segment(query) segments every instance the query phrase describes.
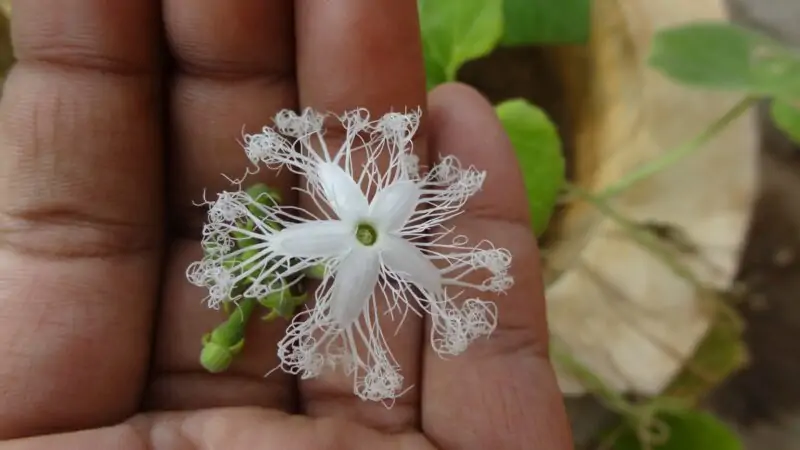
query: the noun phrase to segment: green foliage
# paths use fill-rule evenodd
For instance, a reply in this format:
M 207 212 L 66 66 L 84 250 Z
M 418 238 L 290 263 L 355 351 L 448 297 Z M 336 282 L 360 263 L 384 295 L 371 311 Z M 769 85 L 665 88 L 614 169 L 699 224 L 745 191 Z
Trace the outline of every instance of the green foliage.
M 742 339 L 742 326 L 738 317 L 733 316 L 733 311 L 720 311 L 707 334 L 684 369 L 672 382 L 664 394 L 687 401 L 691 404 L 695 403 L 723 380 L 746 363 L 748 359 L 747 349 Z M 714 300 L 725 301 L 723 298 Z
M 590 22 L 590 0 L 563 0 L 556 2 L 549 0 L 418 0 L 418 4 L 423 42 L 427 80 L 429 90 L 439 84 L 455 80 L 459 69 L 465 62 L 488 55 L 498 44 L 513 45 L 550 44 L 584 42 L 588 37 Z
M 590 0 L 505 0 L 504 5 L 505 29 L 502 41 L 503 45 L 559 44 L 568 43 L 584 43 L 588 38 L 590 26 Z
M 794 51 L 761 34 L 724 22 L 698 22 L 661 31 L 653 39 L 649 61 L 650 65 L 676 81 L 703 88 L 740 91 L 751 95 L 800 97 L 800 55 Z
M 454 81 L 461 66 L 468 61 L 488 55 L 499 44 L 504 28 L 504 4 L 502 0 L 418 0 L 428 90 L 448 81 Z M 511 100 L 497 107 L 497 112 L 510 138 L 520 162 L 530 203 L 534 231 L 540 235 L 547 226 L 565 177 L 565 163 L 558 134 L 555 127 L 543 111 L 523 100 Z M 531 13 L 540 9 L 549 11 L 539 19 L 552 17 L 555 10 L 551 7 L 544 7 L 541 2 L 529 4 L 511 1 L 511 15 L 519 13 L 527 16 L 514 17 L 516 38 L 522 38 L 521 24 L 529 19 Z M 509 15 L 509 4 L 506 2 L 506 21 Z M 546 33 L 554 33 L 555 26 Z M 577 0 L 569 0 L 570 5 Z
M 687 411 L 679 413 L 672 413 L 659 417 L 666 433 L 664 442 L 654 442 L 649 446 L 644 446 L 635 430 L 628 428 L 623 433 L 615 442 L 612 449 L 617 450 L 743 450 L 743 445 L 737 435 L 722 422 L 709 413 L 698 411 Z
M 777 127 L 781 130 L 795 143 L 800 144 L 800 101 L 792 102 L 786 101 L 779 99 L 772 100 L 770 112 L 773 120 Z
M 418 0 L 426 71 L 429 89 L 444 82 L 455 80 L 459 68 L 466 62 L 489 54 L 495 47 L 501 38 L 503 30 L 503 0 Z
M 556 127 L 542 110 L 524 100 L 516 99 L 504 102 L 496 107 L 497 113 L 514 147 L 523 175 L 531 211 L 533 228 L 537 235 L 541 234 L 546 228 L 557 201 L 559 193 L 565 181 L 565 162 L 562 150 L 562 145 Z

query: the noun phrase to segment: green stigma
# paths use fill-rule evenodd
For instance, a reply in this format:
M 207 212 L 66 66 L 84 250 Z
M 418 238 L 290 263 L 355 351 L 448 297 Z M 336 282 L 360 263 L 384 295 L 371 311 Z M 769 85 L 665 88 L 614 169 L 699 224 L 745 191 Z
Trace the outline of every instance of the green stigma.
M 376 242 L 377 238 L 377 232 L 373 226 L 365 223 L 362 223 L 357 226 L 355 234 L 356 234 L 356 239 L 362 244 L 366 246 L 372 246 Z

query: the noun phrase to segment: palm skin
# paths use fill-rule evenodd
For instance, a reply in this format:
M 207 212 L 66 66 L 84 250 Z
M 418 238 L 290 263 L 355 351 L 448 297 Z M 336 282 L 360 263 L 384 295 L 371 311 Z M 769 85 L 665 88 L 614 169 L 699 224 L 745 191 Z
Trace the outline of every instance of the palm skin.
M 563 404 L 546 354 L 547 333 L 535 238 L 530 233 L 521 178 L 508 142 L 488 103 L 466 86 L 447 85 L 426 96 L 415 0 L 376 0 L 143 0 L 129 3 L 105 0 L 23 0 L 13 3 L 12 31 L 17 62 L 7 79 L 0 108 L 0 343 L 4 358 L 0 374 L 0 449 L 365 449 L 570 449 L 571 445 Z M 228 186 L 223 174 L 240 175 L 247 163 L 238 142 L 242 132 L 260 129 L 279 109 L 307 107 L 336 112 L 363 106 L 375 114 L 423 105 L 425 122 L 414 147 L 424 162 L 446 153 L 488 171 L 486 186 L 455 224 L 461 232 L 512 250 L 517 284 L 507 295 L 497 298 L 500 320 L 497 333 L 457 358 L 443 361 L 426 347 L 425 322 L 409 320 L 389 344 L 414 388 L 391 409 L 354 398 L 350 379 L 334 374 L 303 382 L 279 373 L 263 376 L 276 363 L 275 344 L 283 331 L 280 323 L 249 328 L 246 350 L 226 374 L 207 375 L 197 362 L 201 336 L 221 320 L 199 302 L 204 294 L 185 281 L 185 266 L 199 256 L 199 232 L 204 213 L 192 203 Z M 293 202 L 292 175 L 261 172 L 258 180 L 280 189 Z

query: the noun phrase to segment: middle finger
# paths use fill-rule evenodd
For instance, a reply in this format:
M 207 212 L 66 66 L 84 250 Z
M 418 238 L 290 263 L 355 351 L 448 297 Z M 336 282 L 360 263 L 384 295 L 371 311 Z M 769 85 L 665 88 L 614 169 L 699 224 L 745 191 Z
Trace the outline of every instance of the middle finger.
M 174 227 L 155 351 L 154 376 L 147 399 L 149 407 L 161 409 L 190 409 L 223 406 L 251 405 L 289 409 L 293 402 L 293 384 L 290 377 L 276 373 L 265 379 L 264 374 L 277 364 L 275 346 L 283 331 L 283 326 L 253 326 L 248 330 L 246 349 L 224 374 L 214 376 L 207 374 L 198 361 L 202 336 L 224 320 L 223 313 L 209 309 L 199 301 L 207 294 L 187 283 L 185 274 L 188 264 L 201 258 L 200 231 L 205 218 L 204 211 L 192 204 L 202 201 L 206 189 L 211 200 L 222 190 L 231 190 L 230 184 L 221 174 L 240 179 L 249 163 L 240 144 L 243 131 L 253 132 L 266 125 L 279 109 L 296 107 L 296 87 L 294 77 L 293 17 L 291 0 L 164 0 L 164 18 L 168 40 L 176 66 L 171 88 L 170 113 L 172 131 L 171 180 L 173 221 Z M 278 175 L 265 169 L 246 180 L 247 184 L 259 181 L 279 189 L 286 201 L 291 201 L 290 188 L 295 182 L 287 170 Z
M 424 106 L 426 94 L 416 2 L 412 0 L 296 0 L 298 84 L 301 107 L 310 107 L 319 112 L 339 114 L 358 108 L 366 108 L 373 120 L 390 111 L 402 112 Z M 375 427 L 395 431 L 418 425 L 419 386 L 401 396 L 390 411 L 379 403 L 362 401 L 353 394 L 353 377 L 340 372 L 328 373 L 300 383 L 300 392 L 308 413 L 313 416 L 334 416 L 347 417 Z M 395 333 L 400 320 L 395 313 L 394 321 L 386 315 L 388 300 L 378 290 L 368 314 L 380 316 L 379 324 L 387 341 L 387 346 L 399 365 L 404 381 L 402 390 L 416 384 L 419 378 L 421 323 L 418 316 L 408 313 L 400 330 Z M 343 141 L 342 129 L 328 128 L 326 143 L 332 154 Z M 414 148 L 421 161 L 427 160 L 424 140 L 420 133 L 415 141 Z M 353 154 L 352 165 L 357 176 L 365 161 L 363 155 Z M 384 172 L 390 161 L 380 157 L 377 163 Z M 313 209 L 314 205 L 308 198 L 300 198 L 301 205 Z

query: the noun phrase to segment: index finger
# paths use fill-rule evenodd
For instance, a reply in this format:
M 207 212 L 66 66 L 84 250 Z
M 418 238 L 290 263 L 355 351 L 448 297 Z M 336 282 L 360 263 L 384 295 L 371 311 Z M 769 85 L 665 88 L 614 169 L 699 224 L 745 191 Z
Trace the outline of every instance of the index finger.
M 431 147 L 433 155 L 456 156 L 463 166 L 472 166 L 487 172 L 483 189 L 468 201 L 464 213 L 448 224 L 474 244 L 486 239 L 495 246 L 508 249 L 512 256 L 511 269 L 515 284 L 503 296 L 469 289 L 463 297 L 493 301 L 497 309 L 497 328 L 488 338 L 474 342 L 463 354 L 445 360 L 428 347 L 424 360 L 423 385 L 423 431 L 444 449 L 479 449 L 492 448 L 515 449 L 567 450 L 572 448 L 563 401 L 547 356 L 547 332 L 542 281 L 540 275 L 537 246 L 530 224 L 528 207 L 520 173 L 510 144 L 491 106 L 474 90 L 460 85 L 446 85 L 435 90 L 429 98 Z M 466 280 L 479 284 L 481 280 Z

